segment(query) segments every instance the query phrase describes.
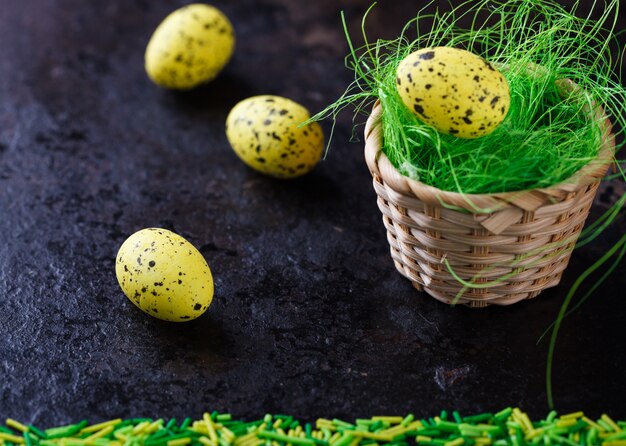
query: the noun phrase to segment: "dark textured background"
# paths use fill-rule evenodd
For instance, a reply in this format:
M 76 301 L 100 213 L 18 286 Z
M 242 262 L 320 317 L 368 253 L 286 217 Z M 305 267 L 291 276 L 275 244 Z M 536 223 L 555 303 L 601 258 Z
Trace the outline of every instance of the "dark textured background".
M 165 92 L 150 83 L 143 72 L 143 53 L 149 36 L 161 19 L 184 1 L 3 0 L 0 9 L 0 420 L 7 416 L 46 426 L 87 417 L 97 420 L 118 416 L 199 416 L 204 410 L 220 410 L 251 418 L 277 410 L 310 419 L 319 416 L 351 417 L 409 412 L 428 417 L 444 408 L 469 413 L 519 405 L 537 416 L 547 413 L 544 383 L 547 344 L 535 342 L 556 315 L 566 291 L 580 273 L 611 246 L 626 227 L 622 220 L 592 245 L 576 251 L 562 285 L 532 301 L 508 307 L 477 310 L 447 307 L 416 291 L 394 269 L 360 145 L 347 143 L 351 133 L 349 117 L 340 123 L 329 156 L 310 176 L 291 182 L 275 181 L 246 168 L 228 147 L 223 130 L 226 114 L 237 101 L 254 94 L 278 94 L 290 97 L 317 111 L 335 99 L 351 79 L 342 62 L 346 49 L 338 13 L 343 8 L 355 32 L 370 0 L 256 0 L 214 1 L 235 23 L 239 44 L 232 63 L 213 84 L 188 93 Z M 582 408 L 593 415 L 605 410 L 617 417 L 626 418 L 624 296 L 626 281 L 622 266 L 581 310 L 565 322 L 558 344 L 554 373 L 557 408 L 564 411 Z M 170 228 L 187 238 L 206 256 L 216 280 L 216 297 L 206 316 L 179 326 L 160 322 L 138 311 L 124 296 L 115 281 L 114 256 L 123 239 L 138 229 L 155 226 Z M 386 0 L 373 12 L 368 27 L 371 37 L 394 37 L 421 2 Z M 604 187 L 594 212 L 600 212 L 624 190 L 621 182 Z

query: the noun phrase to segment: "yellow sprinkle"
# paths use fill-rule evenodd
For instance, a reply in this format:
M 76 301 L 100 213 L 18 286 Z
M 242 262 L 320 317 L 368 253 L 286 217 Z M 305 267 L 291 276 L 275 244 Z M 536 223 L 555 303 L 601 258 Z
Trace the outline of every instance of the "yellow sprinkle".
M 224 427 L 222 426 L 220 430 L 222 434 L 227 440 L 229 443 L 233 441 L 236 437 L 236 436 L 231 430 L 226 427 Z
M 342 437 L 342 434 L 338 432 L 336 432 L 336 433 L 332 435 L 328 441 L 330 442 L 328 443 L 333 443 L 338 440 L 338 439 Z
M 606 414 L 602 414 L 601 417 L 601 419 L 605 422 L 616 432 L 620 432 L 622 429 Z
M 138 424 L 132 429 L 132 433 L 135 435 L 137 435 L 143 433 L 146 428 L 150 425 L 150 423 L 146 421 L 145 421 Z
M 15 443 L 23 444 L 24 442 L 24 438 L 22 437 L 4 433 L 5 432 L 0 432 L 0 439 Z
M 568 418 L 570 419 L 562 419 L 557 422 L 556 425 L 557 428 L 568 428 L 577 424 L 577 423 L 576 419 L 572 418 Z
M 514 419 L 516 419 L 521 426 L 521 427 L 525 432 L 534 430 L 531 422 L 527 414 L 522 412 L 517 408 L 515 408 L 512 414 Z
M 432 439 L 431 437 L 418 435 L 416 438 L 416 440 L 418 443 L 423 442 L 428 442 L 432 441 Z
M 214 426 L 210 416 L 209 413 L 204 413 L 203 418 L 207 428 L 209 438 L 214 444 L 218 444 L 218 438 L 214 428 Z
M 584 417 L 583 415 L 582 420 L 590 426 L 594 427 L 595 428 L 600 432 L 605 432 L 606 430 L 601 426 L 585 416 Z
M 316 427 L 319 429 L 323 428 L 327 428 L 331 430 L 336 430 L 336 426 L 330 420 L 321 418 L 316 421 Z
M 124 442 L 128 439 L 127 433 L 128 433 L 132 430 L 132 426 L 128 426 L 128 428 L 125 428 L 117 430 L 113 435 L 117 440 L 124 441 Z
M 626 440 L 617 440 L 613 441 L 609 441 L 602 444 L 605 446 L 626 446 Z
M 283 420 L 279 418 L 279 419 L 276 420 L 273 424 L 273 428 L 276 429 L 282 425 Z
M 478 446 L 486 446 L 491 445 L 492 441 L 491 439 L 483 437 L 473 439 L 475 440 L 475 445 Z
M 73 438 L 62 438 L 60 442 L 61 446 L 83 446 L 87 444 L 84 440 Z
M 253 432 L 247 434 L 240 437 L 235 440 L 235 444 L 238 445 L 250 439 L 255 438 L 256 438 L 256 432 L 253 431 Z
M 113 425 L 109 425 L 85 438 L 84 440 L 85 442 L 89 442 L 98 438 L 101 438 L 109 434 L 114 431 L 114 427 Z
M 7 417 L 6 421 L 6 425 L 19 431 L 24 432 L 22 433 L 28 432 L 28 427 L 27 427 L 21 423 L 13 419 Z
M 462 438 L 457 438 L 457 439 L 450 441 L 445 444 L 445 446 L 460 446 L 464 444 L 465 440 Z
M 371 418 L 374 421 L 380 421 L 387 422 L 390 424 L 399 424 L 403 421 L 403 417 L 395 416 L 376 416 Z
M 414 421 L 406 426 L 398 425 L 382 431 L 378 432 L 380 434 L 394 437 L 405 433 L 412 430 L 420 428 L 424 425 L 419 421 Z
M 263 441 L 264 443 L 264 440 L 262 440 L 256 437 L 252 437 L 254 438 L 251 438 L 242 443 L 241 442 L 241 446 L 249 446 L 258 444 L 259 441 Z M 215 446 L 217 446 L 216 444 Z
M 350 431 L 351 435 L 362 438 L 370 439 L 378 441 L 387 442 L 391 442 L 393 439 L 393 437 L 388 435 L 384 435 L 378 431 L 377 433 L 364 431 Z
M 529 431 L 526 433 L 525 440 L 531 440 L 536 437 L 543 434 L 545 432 L 546 428 L 544 427 L 535 429 Z
M 162 419 L 158 419 L 160 420 L 155 421 L 151 424 L 145 429 L 145 433 L 150 434 L 155 432 L 160 428 L 161 428 L 163 424 L 163 420 Z
M 575 419 L 580 418 L 584 416 L 584 413 L 581 411 L 577 411 L 579 412 L 568 413 L 570 414 L 563 415 L 559 418 L 562 420 L 569 419 Z
M 202 436 L 197 439 L 200 443 L 201 443 L 206 446 L 214 446 L 208 437 L 204 436 Z
M 118 419 L 111 420 L 86 427 L 79 432 L 79 434 L 82 434 L 95 432 L 99 431 L 104 428 L 110 426 L 114 426 L 122 422 L 122 418 L 116 418 Z
M 246 440 L 241 446 L 245 446 L 254 445 L 258 444 L 259 441 L 263 443 L 265 443 L 265 440 L 261 439 L 259 439 L 254 433 L 254 436 Z
M 188 444 L 191 443 L 192 439 L 190 438 L 181 438 L 179 439 L 171 440 L 167 442 L 167 446 L 183 446 Z
M 225 426 L 220 425 L 220 429 L 224 435 L 229 436 L 227 437 L 235 438 L 235 433 L 229 429 Z
M 209 436 L 208 435 L 208 429 L 205 423 L 203 421 L 201 424 L 194 426 L 193 426 L 191 430 L 198 433 Z

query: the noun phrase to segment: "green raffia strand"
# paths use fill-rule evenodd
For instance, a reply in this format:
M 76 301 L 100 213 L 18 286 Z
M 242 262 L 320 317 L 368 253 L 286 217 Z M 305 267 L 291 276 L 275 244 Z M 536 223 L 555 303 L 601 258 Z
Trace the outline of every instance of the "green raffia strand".
M 86 420 L 78 424 L 41 430 L 31 425 L 26 426 L 11 419 L 6 419 L 6 427 L 0 426 L 0 446 L 25 445 L 44 446 L 314 446 L 405 446 L 414 442 L 426 446 L 554 446 L 558 445 L 577 446 L 626 446 L 626 422 L 614 420 L 605 414 L 595 421 L 578 412 L 561 415 L 552 410 L 544 420 L 532 421 L 528 415 L 519 409 L 508 407 L 494 414 L 485 413 L 463 417 L 458 411 L 453 411 L 451 417 L 445 409 L 437 416 L 427 419 L 416 420 L 413 414 L 402 416 L 376 416 L 369 419 L 358 419 L 351 423 L 336 419 L 319 418 L 314 425 L 302 423 L 290 416 L 266 414 L 261 420 L 249 422 L 235 419 L 229 414 L 205 413 L 201 419 L 194 421 L 188 418 L 179 424 L 174 418 L 165 423 L 163 419 L 117 419 L 91 425 Z
M 355 74 L 355 79 L 339 99 L 310 119 L 315 120 L 331 117 L 335 125 L 338 114 L 347 107 L 355 107 L 354 122 L 359 114 L 368 114 L 375 100 L 380 100 L 382 106 L 383 150 L 394 166 L 404 175 L 440 189 L 466 194 L 507 192 L 551 186 L 565 180 L 582 167 L 595 159 L 600 145 L 603 122 L 590 118 L 600 106 L 614 124 L 613 132 L 618 135 L 626 130 L 626 114 L 622 111 L 626 98 L 626 89 L 621 85 L 619 60 L 612 60 L 611 47 L 620 48 L 615 37 L 619 0 L 593 2 L 597 20 L 591 20 L 589 15 L 577 18 L 578 0 L 568 10 L 553 0 L 472 0 L 462 2 L 446 12 L 433 11 L 433 2 L 428 3 L 402 30 L 398 39 L 369 42 L 365 30 L 365 22 L 375 3 L 367 10 L 362 22 L 363 46 L 355 47 L 348 32 L 345 18 L 342 13 L 342 20 L 350 51 L 345 63 Z M 403 104 L 396 90 L 396 69 L 401 60 L 415 50 L 437 46 L 449 46 L 468 49 L 500 67 L 510 86 L 512 101 L 507 118 L 494 132 L 481 138 L 470 140 L 442 134 L 418 120 Z M 548 329 L 551 333 L 546 376 L 546 387 L 549 403 L 553 408 L 552 365 L 557 334 L 564 317 L 580 307 L 618 265 L 625 255 L 626 241 L 623 237 L 609 251 L 583 273 L 569 291 L 557 318 Z M 582 232 L 577 247 L 590 243 L 620 216 L 626 201 L 625 195 L 616 204 Z M 573 301 L 574 293 L 591 273 L 606 266 L 606 270 L 594 286 L 567 311 Z M 491 286 L 479 283 L 480 273 L 467 282 L 460 278 L 446 261 L 447 269 L 465 288 L 458 293 L 457 300 L 467 289 Z M 579 86 L 578 93 L 563 99 L 556 82 L 561 79 L 569 79 Z M 549 251 L 570 242 L 566 240 L 541 247 L 526 256 Z M 626 174 L 616 162 L 617 171 L 611 178 L 626 179 Z M 626 138 L 617 138 L 616 152 L 622 148 Z M 490 209 L 476 209 L 476 213 L 489 213 Z M 424 23 L 430 23 L 430 29 L 424 29 Z M 505 276 L 491 282 L 503 282 Z

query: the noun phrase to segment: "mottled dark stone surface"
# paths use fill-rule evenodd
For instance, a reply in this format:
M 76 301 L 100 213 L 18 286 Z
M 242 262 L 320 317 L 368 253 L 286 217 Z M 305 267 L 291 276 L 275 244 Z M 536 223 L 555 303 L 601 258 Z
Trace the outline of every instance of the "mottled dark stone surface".
M 350 417 L 409 412 L 428 417 L 444 408 L 470 413 L 519 404 L 537 417 L 548 412 L 544 383 L 547 344 L 535 342 L 555 317 L 566 292 L 581 272 L 611 246 L 626 228 L 623 219 L 593 243 L 575 252 L 562 285 L 525 304 L 479 311 L 445 306 L 417 292 L 393 268 L 360 143 L 349 145 L 350 119 L 340 122 L 329 157 L 311 175 L 293 182 L 274 181 L 244 167 L 227 145 L 223 129 L 227 113 L 237 101 L 253 94 L 281 94 L 318 110 L 338 96 L 351 79 L 342 62 L 347 49 L 341 34 L 339 10 L 344 9 L 355 31 L 369 0 L 244 0 L 215 2 L 235 23 L 239 44 L 233 61 L 216 82 L 190 93 L 165 92 L 148 82 L 143 70 L 143 50 L 153 29 L 166 14 L 184 2 L 166 1 L 3 0 L 0 9 L 0 420 L 7 416 L 46 426 L 87 417 L 97 420 L 118 416 L 198 416 L 205 410 L 220 410 L 251 418 L 275 410 L 310 419 L 320 416 Z M 624 295 L 626 281 L 622 265 L 578 312 L 565 321 L 556 350 L 554 379 L 557 408 L 564 411 L 582 408 L 594 416 L 604 411 L 626 418 Z M 159 322 L 138 311 L 119 290 L 114 273 L 114 257 L 122 241 L 137 229 L 154 226 L 169 228 L 188 238 L 206 256 L 216 279 L 216 297 L 206 316 L 180 326 Z M 421 2 L 383 1 L 370 19 L 371 36 L 393 37 Z M 610 202 L 624 191 L 620 183 L 603 189 L 602 202 Z M 595 213 L 607 209 L 600 201 Z

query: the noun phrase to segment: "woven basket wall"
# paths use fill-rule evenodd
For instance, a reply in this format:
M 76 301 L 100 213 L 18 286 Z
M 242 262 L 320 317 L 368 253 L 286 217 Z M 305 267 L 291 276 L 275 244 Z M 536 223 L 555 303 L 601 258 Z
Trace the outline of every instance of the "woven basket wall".
M 590 163 L 566 181 L 549 188 L 507 193 L 463 195 L 440 190 L 403 176 L 396 170 L 382 151 L 381 107 L 377 102 L 367 122 L 365 130 L 365 157 L 378 198 L 378 205 L 382 213 L 393 260 L 399 272 L 411 281 L 416 288 L 445 303 L 459 303 L 474 307 L 484 307 L 491 304 L 506 305 L 537 296 L 542 290 L 558 285 L 594 199 L 599 183 L 613 159 L 614 143 L 610 122 L 606 120 L 603 142 L 597 161 Z M 451 270 L 465 281 L 479 284 L 480 288 L 466 287 L 452 275 Z M 476 213 L 476 209 L 491 211 Z

